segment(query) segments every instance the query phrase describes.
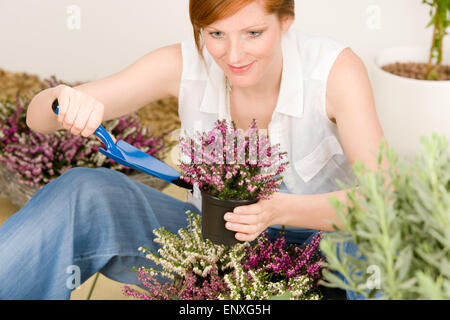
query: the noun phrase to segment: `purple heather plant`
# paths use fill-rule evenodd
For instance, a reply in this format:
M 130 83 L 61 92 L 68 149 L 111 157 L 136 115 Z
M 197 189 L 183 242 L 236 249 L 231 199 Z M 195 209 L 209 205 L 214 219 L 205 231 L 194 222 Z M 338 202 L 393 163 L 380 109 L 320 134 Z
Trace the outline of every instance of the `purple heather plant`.
M 30 100 L 28 96 L 22 95 L 13 99 L 9 97 L 0 102 L 0 162 L 4 162 L 9 169 L 15 172 L 19 183 L 39 188 L 55 179 L 66 171 L 73 167 L 97 167 L 102 166 L 130 174 L 132 170 L 115 162 L 97 151 L 104 145 L 93 136 L 86 138 L 80 135 L 76 136 L 65 130 L 60 130 L 50 134 L 41 134 L 30 130 L 26 124 L 26 113 Z M 131 144 L 145 152 L 160 159 L 167 150 L 163 137 L 153 137 L 148 134 L 146 127 L 141 127 L 139 118 L 135 114 L 108 121 L 103 124 L 106 130 L 112 133 L 117 139 L 121 139 Z M 46 82 L 48 86 L 54 86 L 60 83 L 53 77 Z
M 213 244 L 209 239 L 203 240 L 201 236 L 201 218 L 198 214 L 187 211 L 188 217 L 188 227 L 179 230 L 177 235 L 168 231 L 163 227 L 153 231 L 156 236 L 154 241 L 163 245 L 156 254 L 142 247 L 138 249 L 146 254 L 146 257 L 151 260 L 157 265 L 161 265 L 163 269 L 145 268 L 134 268 L 137 273 L 137 277 L 146 291 L 135 289 L 128 285 L 122 287 L 122 294 L 140 299 L 157 300 L 252 299 L 269 299 L 289 291 L 291 299 L 316 299 L 320 297 L 317 286 L 318 281 L 321 276 L 321 267 L 323 259 L 317 250 L 322 236 L 321 231 L 313 238 L 311 242 L 302 246 L 287 245 L 283 232 L 273 243 L 268 237 L 266 232 L 262 234 L 252 243 L 237 244 L 232 247 Z
M 184 278 L 178 278 L 173 282 L 167 282 L 161 283 L 153 274 L 142 267 L 137 269 L 137 277 L 142 284 L 146 288 L 146 292 L 134 289 L 127 285 L 122 286 L 122 291 L 124 295 L 146 300 L 216 300 L 221 294 L 225 296 L 229 296 L 229 291 L 224 280 L 212 268 L 208 273 L 208 277 L 201 279 L 192 271 L 188 272 Z
M 266 231 L 256 240 L 257 245 L 251 246 L 245 249 L 245 257 L 242 261 L 242 266 L 244 270 L 254 270 L 255 272 L 267 275 L 271 280 L 278 279 L 289 279 L 299 274 L 306 274 L 316 282 L 321 276 L 321 266 L 324 262 L 324 258 L 320 256 L 318 249 L 322 236 L 321 232 L 314 236 L 310 243 L 306 244 L 301 248 L 292 244 L 287 245 L 283 234 L 272 243 L 267 235 Z
M 200 189 L 220 199 L 246 200 L 251 199 L 267 199 L 278 190 L 282 180 L 281 174 L 286 168 L 289 163 L 286 159 L 288 152 L 280 152 L 280 145 L 271 146 L 268 135 L 261 134 L 262 130 L 258 130 L 256 121 L 254 118 L 245 136 L 241 129 L 237 129 L 234 120 L 229 126 L 226 120 L 219 120 L 215 122 L 215 126 L 212 130 L 202 133 L 197 132 L 194 138 L 188 137 L 180 137 L 180 149 L 182 156 L 180 167 L 182 173 L 181 178 L 191 184 L 197 183 Z

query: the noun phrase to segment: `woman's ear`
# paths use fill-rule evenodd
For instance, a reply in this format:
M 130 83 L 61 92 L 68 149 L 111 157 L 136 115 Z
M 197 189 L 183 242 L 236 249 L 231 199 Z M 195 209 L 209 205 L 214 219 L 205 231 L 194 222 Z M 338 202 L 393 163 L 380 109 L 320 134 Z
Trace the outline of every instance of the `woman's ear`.
M 288 32 L 290 28 L 294 21 L 294 17 L 289 15 L 285 15 L 281 20 L 281 26 L 283 35 L 284 34 Z

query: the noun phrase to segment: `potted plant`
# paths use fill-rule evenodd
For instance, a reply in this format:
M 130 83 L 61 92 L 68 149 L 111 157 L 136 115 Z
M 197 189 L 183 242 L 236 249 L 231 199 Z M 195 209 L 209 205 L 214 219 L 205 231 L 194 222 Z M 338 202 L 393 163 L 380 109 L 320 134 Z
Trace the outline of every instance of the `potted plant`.
M 233 246 L 218 245 L 202 237 L 201 215 L 187 210 L 188 226 L 179 230 L 176 234 L 170 232 L 163 227 L 154 230 L 155 242 L 161 245 L 157 254 L 143 247 L 138 248 L 148 259 L 161 268 L 134 268 L 141 284 L 139 289 L 128 285 L 121 286 L 124 295 L 147 300 L 256 300 L 279 299 L 316 300 L 323 297 L 317 285 L 321 275 L 323 258 L 317 250 L 323 233 L 318 234 L 311 242 L 301 247 L 287 245 L 283 235 L 271 242 L 266 233 L 259 236 L 254 243 L 238 243 Z
M 93 168 L 102 166 L 123 172 L 136 180 L 161 190 L 168 184 L 164 181 L 135 171 L 118 164 L 97 151 L 103 144 L 93 136 L 87 138 L 80 136 L 74 136 L 65 130 L 59 130 L 51 134 L 41 134 L 30 130 L 26 124 L 26 113 L 31 97 L 24 94 L 14 98 L 8 97 L 0 100 L 0 189 L 3 195 L 18 207 L 24 206 L 37 190 L 58 177 L 66 171 L 73 167 L 88 167 Z M 162 137 L 153 137 L 148 133 L 147 128 L 140 125 L 139 119 L 135 114 L 104 122 L 104 127 L 115 136 L 137 147 L 155 157 L 162 158 L 167 150 L 167 146 Z M 48 86 L 58 85 L 58 81 L 53 78 L 46 82 Z
M 287 167 L 286 152 L 280 152 L 279 145 L 271 146 L 268 136 L 258 129 L 254 118 L 246 134 L 241 129 L 237 129 L 234 121 L 229 125 L 226 120 L 217 120 L 214 128 L 208 132 L 198 133 L 193 137 L 180 137 L 181 162 L 180 166 L 182 179 L 191 184 L 198 184 L 202 195 L 203 236 L 218 244 L 232 245 L 238 242 L 235 238 L 235 233 L 225 228 L 224 213 L 233 211 L 235 207 L 254 203 L 261 199 L 267 199 L 277 190 L 282 181 L 281 174 Z
M 342 203 L 335 197 L 330 198 L 330 202 L 337 213 L 343 227 L 335 232 L 324 235 L 320 245 L 321 251 L 325 254 L 327 263 L 323 273 L 325 281 L 323 285 L 351 290 L 368 298 L 401 299 L 450 299 L 450 151 L 448 147 L 449 141 L 446 137 L 433 134 L 431 139 L 421 137 L 422 147 L 420 155 L 413 161 L 400 160 L 391 147 L 383 154 L 384 140 L 381 145 L 378 159 L 379 169 L 383 158 L 387 157 L 391 166 L 384 171 L 368 172 L 360 162 L 355 163 L 353 170 L 360 184 L 348 192 L 349 204 Z M 358 252 L 343 251 L 345 245 L 351 241 L 357 246 Z M 389 175 L 391 189 L 386 187 L 386 179 Z M 340 276 L 329 271 L 339 272 Z
M 433 131 L 450 137 L 450 127 L 448 121 L 450 117 L 450 53 L 444 50 L 444 42 L 450 21 L 450 0 L 422 0 L 423 3 L 430 7 L 431 20 L 427 27 L 433 26 L 433 33 L 430 48 L 411 46 L 394 47 L 382 50 L 376 56 L 374 61 L 373 88 L 377 111 L 386 139 L 399 155 L 412 159 L 419 151 L 419 141 L 421 135 L 430 135 Z

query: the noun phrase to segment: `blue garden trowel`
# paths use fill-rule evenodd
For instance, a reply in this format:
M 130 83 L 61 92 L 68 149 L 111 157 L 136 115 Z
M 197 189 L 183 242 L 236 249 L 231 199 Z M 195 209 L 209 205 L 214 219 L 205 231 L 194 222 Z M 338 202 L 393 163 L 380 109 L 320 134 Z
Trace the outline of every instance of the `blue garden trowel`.
M 118 140 L 114 143 L 113 139 L 106 129 L 100 125 L 94 133 L 105 144 L 106 150 L 101 148 L 99 150 L 100 152 L 118 163 L 130 168 L 156 177 L 168 182 L 187 189 L 192 190 L 193 186 L 180 178 L 180 173 L 172 167 L 142 151 L 122 140 Z M 52 105 L 53 112 L 58 115 L 59 105 L 58 101 L 56 98 Z

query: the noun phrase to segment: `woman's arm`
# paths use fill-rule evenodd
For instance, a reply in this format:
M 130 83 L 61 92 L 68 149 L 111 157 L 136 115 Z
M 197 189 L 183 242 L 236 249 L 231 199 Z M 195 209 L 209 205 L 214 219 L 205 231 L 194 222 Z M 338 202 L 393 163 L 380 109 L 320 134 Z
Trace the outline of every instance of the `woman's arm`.
M 104 108 L 103 120 L 109 120 L 133 113 L 150 102 L 171 96 L 178 96 L 178 89 L 180 84 L 182 68 L 181 44 L 175 44 L 151 51 L 123 70 L 104 78 L 73 87 L 76 90 L 91 96 L 103 104 Z M 27 113 L 27 124 L 32 130 L 43 133 L 50 133 L 62 128 L 51 108 L 52 103 L 57 95 L 58 87 L 44 90 L 37 94 L 30 103 Z
M 374 98 L 369 78 L 363 61 L 348 47 L 337 58 L 330 72 L 327 85 L 326 95 L 327 111 L 336 121 L 340 140 L 347 158 L 352 166 L 357 158 L 369 169 L 375 171 L 377 168 L 377 154 L 381 140 L 384 136 L 376 111 Z M 386 161 L 383 165 L 387 165 Z
M 336 120 L 340 140 L 347 158 L 352 166 L 357 158 L 366 168 L 373 171 L 377 171 L 377 157 L 381 140 L 384 136 L 377 116 L 373 94 L 369 78 L 364 63 L 351 49 L 347 48 L 337 58 L 330 72 L 327 85 L 327 114 Z M 333 194 L 342 202 L 348 204 L 346 194 L 348 190 L 340 190 L 331 193 L 308 195 L 291 195 L 283 198 L 282 211 L 292 213 L 288 215 L 281 215 L 281 224 L 299 226 L 319 230 L 333 231 L 332 226 L 326 220 L 333 220 L 340 226 L 337 216 L 328 200 Z M 388 159 L 383 159 L 382 167 L 387 171 L 388 165 Z M 388 185 L 390 179 L 385 176 Z
M 370 81 L 364 64 L 359 57 L 349 49 L 345 49 L 338 57 L 333 66 L 328 79 L 326 95 L 327 101 L 327 112 L 331 118 L 335 119 L 338 129 L 340 140 L 348 160 L 352 166 L 357 159 L 364 164 L 366 168 L 373 171 L 377 170 L 377 156 L 383 133 L 377 115 Z M 251 205 L 238 207 L 230 219 L 225 218 L 229 223 L 230 229 L 241 232 L 236 236 L 241 240 L 250 241 L 257 237 L 264 229 L 271 225 L 285 225 L 320 230 L 333 231 L 332 224 L 327 221 L 333 221 L 340 226 L 336 213 L 327 199 L 334 194 L 341 202 L 349 204 L 346 194 L 348 190 L 340 190 L 334 192 L 310 195 L 275 193 L 271 200 L 263 200 Z M 387 171 L 388 161 L 383 158 L 382 167 Z M 387 181 L 386 185 L 389 185 L 389 178 L 385 176 Z

